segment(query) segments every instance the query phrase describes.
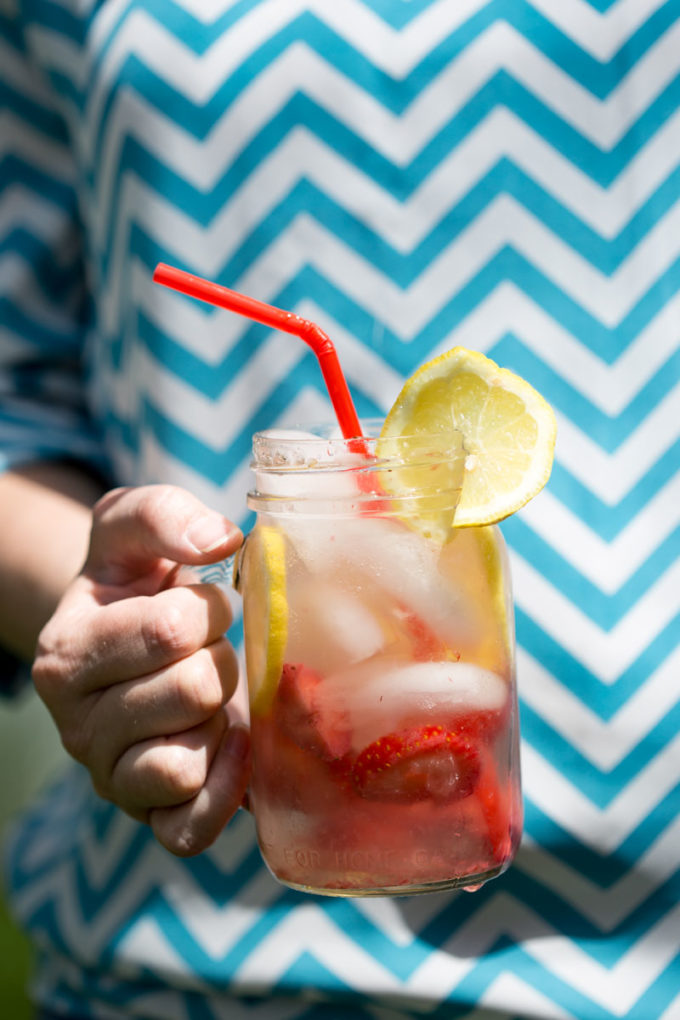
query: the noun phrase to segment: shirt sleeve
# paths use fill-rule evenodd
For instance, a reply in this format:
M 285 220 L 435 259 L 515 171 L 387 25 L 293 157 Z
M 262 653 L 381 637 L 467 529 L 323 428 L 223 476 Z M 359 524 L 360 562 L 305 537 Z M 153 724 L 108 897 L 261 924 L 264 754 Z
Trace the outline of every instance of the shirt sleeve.
M 17 4 L 0 3 L 0 472 L 22 463 L 45 459 L 76 460 L 106 475 L 108 471 L 102 443 L 86 406 L 83 373 L 83 349 L 89 326 L 89 300 L 85 279 L 81 236 L 76 197 L 76 171 L 66 128 L 49 86 L 29 59 Z M 27 669 L 0 648 L 0 694 L 13 693 L 27 677 Z
M 77 174 L 66 126 L 56 106 L 52 92 L 28 56 L 19 15 L 0 13 L 0 268 L 0 471 L 18 463 L 41 459 L 77 459 L 107 473 L 102 441 L 86 405 L 83 372 L 83 352 L 90 325 L 90 302 L 86 282 L 76 188 Z

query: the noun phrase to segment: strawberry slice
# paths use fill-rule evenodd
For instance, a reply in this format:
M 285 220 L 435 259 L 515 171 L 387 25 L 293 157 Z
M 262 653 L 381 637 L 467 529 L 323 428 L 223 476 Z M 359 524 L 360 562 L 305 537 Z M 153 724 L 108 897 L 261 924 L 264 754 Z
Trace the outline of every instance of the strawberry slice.
M 283 667 L 274 706 L 274 715 L 280 729 L 301 748 L 312 751 L 325 760 L 331 761 L 342 757 L 349 750 L 349 736 L 341 718 L 334 718 L 338 713 L 321 712 L 322 677 L 317 673 L 303 664 L 286 663 Z
M 498 709 L 472 709 L 460 711 L 445 720 L 446 727 L 472 740 L 477 743 L 481 741 L 489 743 L 496 739 L 498 735 L 509 726 L 511 706 L 511 701 L 509 697 L 502 707 Z
M 434 632 L 422 618 L 403 605 L 399 605 L 395 614 L 399 621 L 401 628 L 408 638 L 411 648 L 410 655 L 415 662 L 444 661 L 450 656 L 446 645 Z
M 478 754 L 472 742 L 463 735 L 440 725 L 429 725 L 404 730 L 381 737 L 362 750 L 355 761 L 352 773 L 353 783 L 360 795 L 367 799 L 403 802 L 412 802 L 430 798 L 438 802 L 456 801 L 468 796 L 474 790 L 479 774 Z

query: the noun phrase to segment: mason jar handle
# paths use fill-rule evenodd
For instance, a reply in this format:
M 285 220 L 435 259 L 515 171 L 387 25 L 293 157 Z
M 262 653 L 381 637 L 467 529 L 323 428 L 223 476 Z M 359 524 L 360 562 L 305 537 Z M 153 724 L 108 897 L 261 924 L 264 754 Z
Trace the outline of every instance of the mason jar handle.
M 214 584 L 223 589 L 240 591 L 240 572 L 241 558 L 248 539 L 247 534 L 242 544 L 234 554 L 226 559 L 213 563 L 201 565 L 179 565 L 177 569 L 172 576 L 172 584 L 188 585 L 195 584 Z

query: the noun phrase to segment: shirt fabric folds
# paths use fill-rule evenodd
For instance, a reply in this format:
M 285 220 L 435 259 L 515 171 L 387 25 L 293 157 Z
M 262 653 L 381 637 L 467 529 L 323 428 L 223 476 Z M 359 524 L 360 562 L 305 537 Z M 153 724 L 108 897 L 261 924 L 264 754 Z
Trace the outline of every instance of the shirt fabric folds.
M 43 1009 L 78 1017 L 174 1020 L 300 1020 L 428 1016 L 474 1020 L 673 1020 L 680 1016 L 678 649 L 680 306 L 680 2 L 617 0 L 63 0 L 4 0 L 0 11 L 0 468 L 40 458 L 76 458 L 123 485 L 165 481 L 184 486 L 246 528 L 250 437 L 259 427 L 330 418 L 318 365 L 302 343 L 153 285 L 153 267 L 162 260 L 312 318 L 334 338 L 361 416 L 385 415 L 403 380 L 423 361 L 458 343 L 479 349 L 529 379 L 557 409 L 559 435 L 555 467 L 547 491 L 502 526 L 511 552 L 515 590 L 525 812 L 525 840 L 510 871 L 478 892 L 360 901 L 304 896 L 277 885 L 261 863 L 250 817 L 240 812 L 211 850 L 192 860 L 173 859 L 148 831 L 93 794 L 87 777 L 75 766 L 29 811 L 9 841 L 5 874 L 14 910 L 39 948 L 33 993 Z

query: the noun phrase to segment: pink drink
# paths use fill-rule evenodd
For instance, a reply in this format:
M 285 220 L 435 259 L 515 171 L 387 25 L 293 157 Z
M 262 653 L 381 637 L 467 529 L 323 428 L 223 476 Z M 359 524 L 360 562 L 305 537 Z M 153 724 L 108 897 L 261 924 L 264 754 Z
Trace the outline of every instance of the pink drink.
M 334 895 L 378 895 L 421 892 L 456 886 L 474 887 L 502 872 L 511 861 L 521 834 L 521 816 L 512 609 L 504 544 L 497 528 L 449 528 L 461 484 L 464 457 L 460 448 L 422 462 L 422 485 L 395 499 L 385 473 L 396 466 L 363 459 L 340 440 L 262 434 L 254 442 L 257 488 L 248 498 L 258 517 L 241 562 L 253 747 L 252 801 L 262 853 L 275 878 L 295 888 Z

